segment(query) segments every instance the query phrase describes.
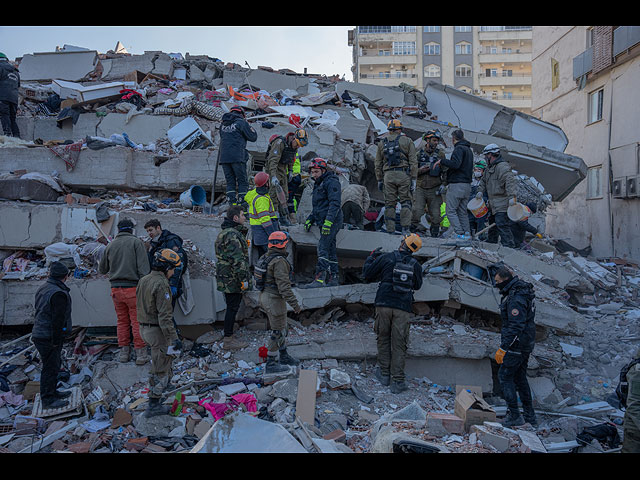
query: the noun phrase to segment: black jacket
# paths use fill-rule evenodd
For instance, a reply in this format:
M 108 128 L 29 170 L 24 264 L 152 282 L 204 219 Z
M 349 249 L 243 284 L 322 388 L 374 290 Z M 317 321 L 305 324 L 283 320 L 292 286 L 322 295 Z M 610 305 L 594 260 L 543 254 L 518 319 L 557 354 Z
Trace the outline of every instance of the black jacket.
M 45 283 L 36 292 L 34 305 L 35 309 L 34 325 L 32 331 L 32 338 L 50 341 L 54 345 L 61 345 L 65 335 L 69 335 L 72 327 L 71 312 L 72 304 L 69 289 L 61 280 L 49 277 Z
M 182 291 L 181 284 L 181 278 L 187 268 L 188 259 L 186 253 L 183 248 L 183 241 L 181 237 L 163 228 L 161 235 L 156 239 L 152 240 L 149 252 L 149 265 L 153 265 L 154 254 L 158 251 L 164 249 L 171 249 L 180 255 L 181 259 L 182 265 L 176 269 L 169 281 L 171 287 L 176 287 L 179 293 Z
M 524 281 L 515 276 L 509 283 L 501 288 L 502 301 L 500 307 L 502 320 L 501 341 L 500 348 L 506 351 L 524 352 L 531 353 L 535 343 L 535 307 L 534 303 L 535 295 L 532 284 Z
M 369 256 L 366 260 L 363 269 L 363 275 L 366 282 L 380 281 L 375 300 L 376 306 L 393 308 L 403 310 L 408 312 L 412 312 L 413 300 L 413 292 L 410 292 L 402 294 L 397 292 L 393 289 L 393 271 L 397 261 L 397 251 L 394 252 L 375 254 Z M 413 290 L 419 290 L 423 283 L 422 266 L 412 257 L 409 262 L 413 263 L 414 276 Z M 410 251 L 399 251 L 401 257 L 405 259 L 412 256 Z
M 449 159 L 445 158 L 440 163 L 448 168 L 446 175 L 447 183 L 471 183 L 473 174 L 474 157 L 470 147 L 470 143 L 464 139 L 459 141 L 455 144 L 454 149 Z
M 315 181 L 312 196 L 312 212 L 310 216 L 313 222 L 317 225 L 322 225 L 326 219 L 334 223 L 342 216 L 341 201 L 341 186 L 337 175 L 331 171 L 327 171 Z
M 255 142 L 257 139 L 257 133 L 239 113 L 230 112 L 223 115 L 220 130 L 220 163 L 237 163 L 246 162 L 248 155 L 246 148 L 246 142 Z
M 9 61 L 4 60 L 0 60 L 0 101 L 6 101 L 17 105 L 19 96 L 18 91 L 20 84 L 20 77 L 18 69 L 12 65 Z

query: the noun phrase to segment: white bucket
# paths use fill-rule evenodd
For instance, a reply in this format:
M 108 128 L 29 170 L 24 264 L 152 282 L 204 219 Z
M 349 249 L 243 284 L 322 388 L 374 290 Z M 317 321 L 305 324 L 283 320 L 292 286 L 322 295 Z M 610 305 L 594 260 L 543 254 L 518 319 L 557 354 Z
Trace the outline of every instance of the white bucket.
M 180 196 L 180 201 L 182 205 L 186 208 L 191 208 L 195 205 L 201 205 L 205 203 L 206 199 L 206 191 L 200 186 L 195 185 L 190 187 L 190 189 L 184 192 Z
M 523 221 L 528 219 L 532 213 L 530 209 L 527 206 L 520 203 L 515 204 L 508 207 L 507 214 L 510 220 L 517 222 Z
M 487 214 L 488 208 L 482 198 L 478 198 L 474 197 L 471 201 L 468 202 L 467 206 L 468 210 L 472 212 L 475 218 L 480 218 Z

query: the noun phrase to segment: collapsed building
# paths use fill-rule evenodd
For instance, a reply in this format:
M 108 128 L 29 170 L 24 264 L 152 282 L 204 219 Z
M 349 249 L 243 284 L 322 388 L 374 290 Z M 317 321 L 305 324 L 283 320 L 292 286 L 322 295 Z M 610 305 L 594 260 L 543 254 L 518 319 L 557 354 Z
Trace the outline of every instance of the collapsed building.
M 546 208 L 562 200 L 586 177 L 586 166 L 580 158 L 563 153 L 568 142 L 561 128 L 438 83 L 429 83 L 423 93 L 410 86 L 380 87 L 343 81 L 338 78 L 242 66 L 210 57 L 146 52 L 142 55 L 72 49 L 65 51 L 26 55 L 19 61 L 22 83 L 18 122 L 22 138 L 0 137 L 0 258 L 4 262 L 0 284 L 0 325 L 19 327 L 32 324 L 34 295 L 53 259 L 66 259 L 75 271 L 70 281 L 74 326 L 89 329 L 116 325 L 108 279 L 96 272 L 103 246 L 116 234 L 119 218 L 133 218 L 137 236 L 145 237 L 144 224 L 153 217 L 184 239 L 189 260 L 188 295 L 180 301 L 175 314 L 178 325 L 209 325 L 224 319 L 224 296 L 216 289 L 214 244 L 226 209 L 224 175 L 216 174 L 221 116 L 233 105 L 242 105 L 259 138 L 248 145 L 250 174 L 262 170 L 269 138 L 304 125 L 310 142 L 300 150 L 303 174 L 312 157 L 325 157 L 346 185 L 350 180 L 368 187 L 374 211 L 384 205 L 373 171 L 377 140 L 385 134 L 388 120 L 399 117 L 408 136 L 420 147 L 423 132 L 436 128 L 443 132 L 447 154 L 452 153 L 451 131 L 461 128 L 477 156 L 488 143 L 500 144 L 518 179 L 518 195 L 539 207 L 529 221 L 544 231 Z M 478 385 L 485 394 L 496 390 L 494 354 L 499 327 L 499 297 L 488 276 L 488 265 L 500 260 L 536 287 L 538 340 L 529 368 L 533 378 L 552 379 L 574 339 L 583 337 L 600 306 L 618 302 L 620 309 L 637 307 L 637 265 L 626 260 L 588 258 L 589 252 L 549 237 L 529 241 L 526 251 L 473 240 L 462 244 L 439 238 L 426 238 L 417 256 L 425 274 L 424 287 L 415 292 L 414 325 L 430 325 L 429 334 L 411 341 L 408 352 L 409 375 L 454 388 L 458 385 Z M 361 270 L 368 253 L 380 246 L 386 252 L 398 248 L 399 237 L 369 229 L 362 231 L 343 229 L 337 236 L 341 286 L 295 291 L 303 311 L 291 321 L 302 328 L 329 322 L 365 322 L 371 318 L 377 285 L 363 283 Z M 348 335 L 300 341 L 289 350 L 303 361 L 376 361 L 375 338 L 371 335 L 358 341 Z M 297 284 L 305 283 L 313 273 L 319 231 L 296 225 L 288 228 L 292 241 L 289 245 Z M 239 315 L 245 326 L 265 327 L 266 316 L 260 311 L 257 292 L 248 291 Z M 296 214 L 303 222 L 310 210 L 311 179 L 306 179 Z M 536 398 L 538 404 L 558 404 L 564 400 L 555 383 Z M 457 335 L 439 335 L 442 319 Z

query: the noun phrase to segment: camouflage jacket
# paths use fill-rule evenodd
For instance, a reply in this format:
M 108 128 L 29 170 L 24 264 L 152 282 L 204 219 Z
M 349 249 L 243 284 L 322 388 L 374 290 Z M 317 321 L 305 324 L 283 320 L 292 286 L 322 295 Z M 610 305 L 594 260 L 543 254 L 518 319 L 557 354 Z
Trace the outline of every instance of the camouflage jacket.
M 215 250 L 217 261 L 216 278 L 217 276 L 217 289 L 222 292 L 227 293 L 240 293 L 242 290 L 242 283 L 250 280 L 248 249 L 246 238 L 247 229 L 245 226 L 229 220 L 225 220 L 222 224 L 223 229 L 218 236 L 215 243 Z

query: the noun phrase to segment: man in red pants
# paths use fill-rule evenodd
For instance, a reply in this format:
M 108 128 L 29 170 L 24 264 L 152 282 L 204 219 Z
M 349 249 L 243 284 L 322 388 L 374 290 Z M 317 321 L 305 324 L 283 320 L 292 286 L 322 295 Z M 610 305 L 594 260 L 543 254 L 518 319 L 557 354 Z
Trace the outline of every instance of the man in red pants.
M 119 361 L 128 363 L 130 356 L 131 335 L 133 335 L 133 341 L 136 354 L 136 365 L 144 365 L 149 359 L 145 343 L 140 334 L 136 306 L 136 288 L 139 280 L 150 272 L 149 262 L 147 252 L 143 242 L 133 234 L 133 222 L 126 218 L 117 223 L 119 232 L 111 243 L 106 248 L 99 266 L 99 272 L 109 276 L 111 287 L 111 294 L 114 304 L 117 317 L 117 328 L 118 344 L 120 348 Z

